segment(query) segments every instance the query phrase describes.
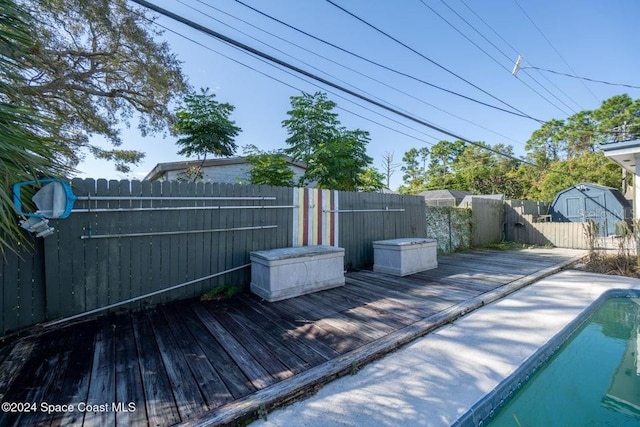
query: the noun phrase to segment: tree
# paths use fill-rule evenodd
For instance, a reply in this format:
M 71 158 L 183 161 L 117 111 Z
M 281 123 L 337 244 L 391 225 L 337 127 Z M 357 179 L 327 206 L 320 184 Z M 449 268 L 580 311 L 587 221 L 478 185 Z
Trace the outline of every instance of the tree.
M 287 131 L 289 136 L 286 141 L 289 147 L 286 151 L 294 160 L 307 163 L 307 168 L 300 182 L 300 186 L 315 182 L 319 188 L 327 188 L 346 191 L 355 191 L 365 185 L 362 181 L 363 173 L 373 160 L 366 153 L 366 147 L 370 139 L 368 132 L 359 129 L 349 130 L 341 126 L 337 114 L 332 111 L 337 105 L 328 99 L 325 93 L 318 93 L 291 97 L 292 109 L 286 113 L 290 116 L 282 122 Z
M 185 105 L 176 112 L 176 119 L 173 129 L 176 134 L 184 136 L 175 143 L 183 148 L 177 153 L 188 157 L 196 156 L 204 162 L 209 154 L 220 157 L 233 155 L 238 147 L 233 140 L 242 130 L 229 118 L 235 107 L 227 103 L 220 103 L 215 100 L 215 94 L 208 94 L 208 89 L 202 89 L 200 94 L 193 93 L 186 96 L 184 100 Z
M 64 175 L 68 170 L 56 160 L 55 141 L 43 135 L 54 132 L 56 123 L 41 116 L 32 108 L 20 104 L 21 94 L 18 90 L 28 69 L 38 64 L 38 58 L 32 54 L 37 47 L 30 30 L 34 24 L 27 12 L 11 0 L 0 0 L 0 84 L 0 252 L 11 246 L 13 241 L 24 242 L 24 236 L 17 226 L 10 189 L 13 183 L 46 177 Z
M 431 161 L 427 172 L 431 176 L 443 176 L 451 172 L 451 167 L 461 153 L 464 149 L 465 143 L 459 140 L 453 142 L 445 140 L 437 142 L 431 149 L 430 152 Z
M 254 145 L 249 145 L 244 148 L 246 161 L 251 165 L 250 178 L 250 183 L 258 185 L 268 185 L 286 187 L 292 187 L 294 175 L 293 171 L 290 167 L 286 155 L 280 150 L 275 150 L 266 152 L 259 149 Z
M 530 138 L 526 143 L 525 148 L 529 153 L 527 157 L 533 162 L 540 166 L 545 167 L 551 163 L 556 162 L 566 157 L 566 143 L 563 132 L 565 121 L 554 119 L 543 123 L 541 128 L 533 132 Z
M 451 188 L 455 186 L 455 179 L 451 169 L 453 165 L 464 150 L 465 142 L 458 140 L 454 142 L 443 140 L 435 144 L 430 151 L 430 156 L 431 160 L 428 168 L 426 172 L 426 189 L 440 189 Z
M 475 194 L 503 194 L 509 198 L 517 197 L 521 192 L 521 185 L 511 172 L 518 167 L 518 162 L 508 157 L 513 155 L 513 147 L 497 144 L 492 147 L 480 141 L 478 144 L 486 148 L 482 148 L 476 145 L 468 145 L 458 157 L 452 167 L 454 179 L 454 187 L 457 189 L 470 191 Z M 503 156 L 488 150 L 488 148 L 507 155 Z
M 131 7 L 126 0 L 23 0 L 33 18 L 30 24 L 30 32 L 37 40 L 30 52 L 34 60 L 22 71 L 13 88 L 20 95 L 17 106 L 31 108 L 47 119 L 58 121 L 60 125 L 41 130 L 55 142 L 57 156 L 73 166 L 85 155 L 87 149 L 97 157 L 115 161 L 117 169 L 127 172 L 130 164 L 139 161 L 145 154 L 134 150 L 118 149 L 122 142 L 118 128 L 122 123 L 129 125 L 134 116 L 138 116 L 138 127 L 143 135 L 167 129 L 173 118 L 168 106 L 173 101 L 183 96 L 187 87 L 177 59 L 170 51 L 168 45 L 153 40 L 160 33 L 152 24 L 153 20 L 141 9 Z M 89 138 L 94 135 L 102 135 L 115 146 L 114 150 L 106 150 L 90 143 Z
M 404 172 L 403 179 L 404 184 L 401 189 L 401 192 L 414 194 L 423 190 L 425 186 L 426 176 L 426 162 L 429 157 L 429 151 L 425 146 L 420 148 L 410 148 L 402 157 L 403 164 L 400 169 Z
M 640 100 L 633 100 L 628 94 L 623 94 L 614 96 L 604 101 L 599 108 L 593 111 L 592 116 L 595 122 L 600 135 L 600 142 L 619 141 L 632 139 L 636 139 L 640 137 Z
M 386 186 L 385 188 L 390 189 L 390 180 L 391 176 L 395 173 L 395 171 L 400 164 L 398 163 L 394 163 L 394 156 L 393 152 L 385 152 L 382 156 L 383 175 L 384 175 Z
M 358 191 L 369 192 L 375 192 L 387 188 L 383 182 L 386 177 L 381 173 L 374 167 L 368 167 L 361 173 L 359 178 L 360 182 L 359 186 L 357 189 Z
M 311 156 L 317 145 L 334 137 L 340 124 L 337 114 L 331 111 L 336 107 L 336 103 L 328 99 L 326 94 L 318 92 L 313 95 L 305 93 L 300 96 L 291 96 L 291 110 L 287 112 L 290 117 L 282 122 L 287 131 L 289 136 L 285 142 L 290 146 L 286 151 L 294 160 L 305 161 Z

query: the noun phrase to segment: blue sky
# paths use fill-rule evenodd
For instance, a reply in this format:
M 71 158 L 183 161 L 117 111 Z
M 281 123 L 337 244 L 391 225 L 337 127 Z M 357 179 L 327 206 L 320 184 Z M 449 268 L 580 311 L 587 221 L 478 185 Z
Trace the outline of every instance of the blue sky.
M 597 79 L 640 86 L 639 28 L 640 2 L 633 0 L 604 1 L 498 0 L 332 0 L 339 5 L 508 104 L 537 119 L 565 118 L 577 111 L 597 108 L 601 101 L 616 94 L 627 93 L 635 99 L 640 97 L 640 90 L 597 84 L 524 68 L 515 79 L 510 73 L 518 53 L 524 56 L 524 64 Z M 513 145 L 516 155 L 524 155 L 524 143 L 540 123 L 473 103 L 366 63 L 272 21 L 233 0 L 149 1 L 320 76 L 378 100 L 471 140 Z M 183 63 L 183 70 L 193 88 L 209 87 L 219 100 L 236 106 L 232 117 L 243 130 L 236 140 L 240 147 L 250 143 L 266 150 L 284 148 L 287 135 L 281 125 L 290 106 L 290 96 L 305 92 L 326 91 L 338 105 L 340 120 L 345 127 L 368 130 L 372 138 L 367 151 L 381 170 L 383 153 L 391 151 L 397 164 L 411 147 L 429 146 L 448 137 L 310 80 L 298 78 L 172 20 L 160 16 L 157 22 L 207 48 L 166 30 L 163 36 Z M 505 109 L 511 109 L 350 16 L 324 0 L 242 0 L 248 4 L 287 23 L 369 59 L 431 83 Z M 111 164 L 89 159 L 79 165 L 80 177 L 142 179 L 158 162 L 181 161 L 174 137 L 158 135 L 142 138 L 134 127 L 123 130 L 124 148 L 144 151 L 148 156 L 127 176 L 115 172 Z M 393 190 L 400 186 L 402 173 L 398 167 L 390 182 Z M 452 9 L 474 26 L 478 33 L 455 15 Z M 492 58 L 468 41 L 456 29 L 472 40 Z M 534 87 L 546 100 L 524 85 Z M 301 45 L 305 51 L 280 39 Z M 449 21 L 453 27 L 442 20 L 434 11 Z M 543 34 L 530 22 L 521 7 Z M 383 85 L 364 76 L 383 81 Z M 256 28 L 275 34 L 279 39 Z M 330 59 L 319 58 L 310 51 Z

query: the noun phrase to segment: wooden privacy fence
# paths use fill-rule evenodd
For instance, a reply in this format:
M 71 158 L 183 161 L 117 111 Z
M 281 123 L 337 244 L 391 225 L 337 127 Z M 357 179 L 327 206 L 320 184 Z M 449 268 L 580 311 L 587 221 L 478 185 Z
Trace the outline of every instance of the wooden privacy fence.
M 584 224 L 575 222 L 538 222 L 545 217 L 546 209 L 535 202 L 526 202 L 514 200 L 505 202 L 505 240 L 534 245 L 551 245 L 564 248 L 583 249 L 588 249 L 588 245 L 585 237 Z M 532 212 L 529 215 L 523 212 Z M 537 211 L 541 214 L 533 214 Z
M 503 237 L 504 211 L 504 202 L 501 200 L 476 197 L 472 197 L 471 207 L 472 209 L 472 242 L 473 246 L 483 246 L 501 241 Z
M 37 242 L 33 251 L 18 249 L 21 257 L 8 253 L 0 269 L 2 289 L 0 332 L 4 333 L 47 320 L 59 319 L 127 302 L 130 307 L 198 296 L 207 290 L 222 285 L 247 286 L 250 280 L 249 255 L 251 251 L 296 245 L 335 244 L 345 248 L 345 265 L 356 268 L 373 264 L 372 241 L 387 238 L 425 236 L 424 203 L 422 197 L 364 193 L 347 193 L 324 190 L 223 184 L 73 179 L 73 192 L 78 197 L 71 215 L 67 219 L 49 221 L 56 230 L 54 234 Z M 157 293 L 149 298 L 139 297 Z

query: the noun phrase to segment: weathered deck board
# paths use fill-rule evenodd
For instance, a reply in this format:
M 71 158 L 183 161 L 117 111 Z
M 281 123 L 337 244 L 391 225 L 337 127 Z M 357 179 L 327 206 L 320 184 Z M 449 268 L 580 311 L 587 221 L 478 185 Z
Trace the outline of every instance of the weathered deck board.
M 385 275 L 366 270 L 348 273 L 345 286 L 274 303 L 265 302 L 252 294 L 221 302 L 178 302 L 135 313 L 113 314 L 21 339 L 0 350 L 0 398 L 4 401 L 34 401 L 76 405 L 81 402 L 119 404 L 120 411 L 90 412 L 0 414 L 0 425 L 102 426 L 131 425 L 170 426 L 181 422 L 196 426 L 201 416 L 216 420 L 232 420 L 279 396 L 289 398 L 300 393 L 297 388 L 307 383 L 313 387 L 356 366 L 348 362 L 354 357 L 361 361 L 379 357 L 381 349 L 392 349 L 424 333 L 424 328 L 442 324 L 458 309 L 471 301 L 478 306 L 500 286 L 522 282 L 524 276 L 556 265 L 583 252 L 544 249 L 502 252 L 489 250 L 440 257 L 439 268 L 404 277 Z M 128 402 L 135 406 L 135 411 L 126 411 Z
M 308 366 L 314 366 L 323 362 L 329 359 L 329 357 L 324 357 L 300 340 L 296 339 L 287 328 L 283 328 L 280 323 L 270 320 L 257 309 L 255 301 L 246 304 L 242 299 L 237 299 L 229 304 L 230 310 L 234 313 L 240 313 L 252 322 L 251 326 L 253 333 L 260 333 L 267 337 L 268 341 L 278 343 L 282 345 L 295 354 Z
M 244 328 L 253 339 L 255 343 L 263 342 L 265 347 L 283 364 L 294 374 L 298 373 L 310 367 L 310 365 L 297 354 L 296 349 L 290 349 L 284 341 L 282 336 L 276 337 L 260 326 L 262 322 L 253 323 L 255 318 L 249 315 L 250 311 L 239 311 L 232 308 L 228 307 L 225 314 L 237 324 L 237 327 Z
M 263 368 L 243 346 L 238 341 L 235 337 L 231 336 L 204 306 L 198 305 L 193 305 L 192 309 L 200 319 L 211 335 L 222 345 L 229 355 L 238 365 L 248 378 L 256 389 L 261 389 L 266 387 L 276 381 L 265 368 Z
M 102 324 L 94 340 L 93 362 L 92 366 L 88 396 L 86 401 L 88 405 L 99 405 L 116 401 L 115 373 L 115 328 Z M 84 418 L 84 425 L 91 426 L 102 426 L 115 424 L 115 412 L 98 410 L 85 411 Z
M 118 411 L 116 414 L 116 425 L 142 425 L 147 422 L 147 416 L 143 386 L 140 380 L 141 374 L 133 328 L 130 316 L 120 316 L 119 322 L 116 325 L 116 348 L 115 352 L 116 374 L 116 404 L 122 404 L 126 406 L 127 411 Z M 129 406 L 131 403 L 134 407 Z
M 252 308 L 286 331 L 292 338 L 300 341 L 319 355 L 328 360 L 336 357 L 340 354 L 334 350 L 323 342 L 322 337 L 324 332 L 311 323 L 304 321 L 300 321 L 294 316 L 287 312 L 280 311 L 277 305 L 273 305 L 268 303 L 256 302 L 252 296 Z
M 192 336 L 199 344 L 204 353 L 234 398 L 239 398 L 256 391 L 256 389 L 251 382 L 240 368 L 216 340 L 212 338 L 209 332 L 192 311 L 183 309 L 178 311 L 177 307 L 170 307 L 170 310 L 175 311 L 174 317 L 175 321 L 182 322 L 189 330 Z
M 195 379 L 209 410 L 234 399 L 231 394 L 200 346 L 197 341 L 193 338 L 180 317 L 172 310 L 165 309 L 163 311 L 178 348 L 183 354 L 185 360 Z
M 133 326 L 137 349 L 145 398 L 146 409 L 149 425 L 154 426 L 175 424 L 180 421 L 179 415 L 171 388 L 171 384 L 167 376 L 151 326 L 143 313 L 136 313 L 133 317 Z
M 153 310 L 148 313 L 148 317 L 153 329 L 163 363 L 172 388 L 178 411 L 182 420 L 185 421 L 193 416 L 206 411 L 208 409 L 197 383 L 192 375 L 187 362 L 182 352 L 179 347 L 159 310 Z
M 236 339 L 253 358 L 259 361 L 260 365 L 265 369 L 277 380 L 284 380 L 294 375 L 294 371 L 291 369 L 277 357 L 267 344 L 255 338 L 247 328 L 239 322 L 235 321 L 224 309 L 213 311 L 214 307 L 209 306 L 208 308 L 211 313 L 224 328 L 233 335 Z M 292 361 L 295 355 L 290 355 Z M 284 348 L 283 353 L 287 351 Z

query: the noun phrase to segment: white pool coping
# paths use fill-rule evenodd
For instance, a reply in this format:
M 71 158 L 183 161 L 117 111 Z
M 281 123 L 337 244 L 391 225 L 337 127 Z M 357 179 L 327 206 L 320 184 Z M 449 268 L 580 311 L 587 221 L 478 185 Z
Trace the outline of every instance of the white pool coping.
M 268 414 L 267 419 L 254 422 L 251 426 L 305 426 L 309 427 L 350 426 L 449 426 L 512 373 L 529 357 L 569 323 L 606 291 L 612 289 L 640 289 L 640 280 L 617 276 L 602 275 L 569 270 L 548 277 L 468 315 L 423 337 L 380 360 L 367 365 L 354 375 L 341 378 L 321 388 L 316 395 Z

